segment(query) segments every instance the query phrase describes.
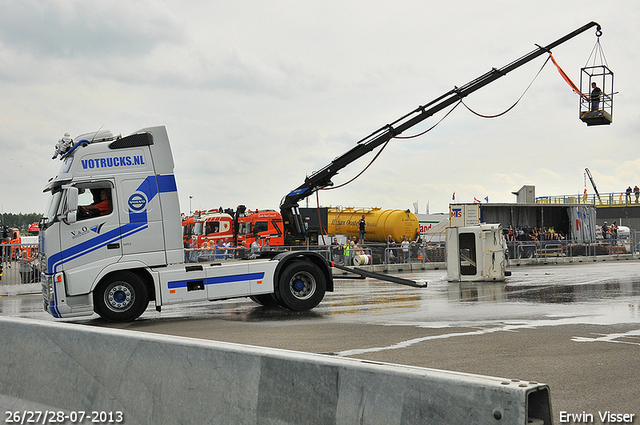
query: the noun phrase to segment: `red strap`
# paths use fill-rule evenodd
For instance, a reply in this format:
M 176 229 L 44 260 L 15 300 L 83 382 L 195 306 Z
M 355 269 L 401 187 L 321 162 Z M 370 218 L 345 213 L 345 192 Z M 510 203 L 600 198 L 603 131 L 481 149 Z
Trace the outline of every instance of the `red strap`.
M 578 88 L 571 80 L 561 68 L 556 61 L 552 54 L 549 52 L 552 61 L 557 68 L 559 72 L 563 78 L 569 85 L 573 90 L 575 92 L 585 99 L 586 100 L 588 100 L 588 97 L 582 93 L 580 91 Z

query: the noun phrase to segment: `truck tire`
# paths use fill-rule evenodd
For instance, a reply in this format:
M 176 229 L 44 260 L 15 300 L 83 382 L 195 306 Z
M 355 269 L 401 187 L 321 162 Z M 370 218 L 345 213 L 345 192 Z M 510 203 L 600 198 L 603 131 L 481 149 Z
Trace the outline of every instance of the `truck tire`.
M 139 317 L 147 308 L 149 301 L 149 297 L 147 289 L 143 282 L 135 273 L 125 271 L 115 273 L 99 284 L 94 293 L 94 311 L 107 321 L 116 322 L 125 322 L 132 321 Z
M 320 268 L 311 262 L 306 261 L 296 261 L 286 266 L 280 277 L 277 289 L 277 298 L 281 306 L 296 311 L 304 311 L 309 310 L 317 306 L 323 299 L 326 289 L 326 280 Z
M 263 294 L 259 295 L 256 295 L 248 297 L 253 301 L 265 307 L 275 307 L 279 306 L 279 302 L 275 299 L 273 294 Z

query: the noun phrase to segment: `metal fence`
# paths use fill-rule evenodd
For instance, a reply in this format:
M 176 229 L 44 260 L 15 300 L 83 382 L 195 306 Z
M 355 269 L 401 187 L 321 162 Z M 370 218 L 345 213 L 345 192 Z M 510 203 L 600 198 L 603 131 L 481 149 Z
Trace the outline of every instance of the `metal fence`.
M 331 255 L 328 259 L 336 262 L 341 265 L 352 266 L 373 265 L 382 264 L 386 265 L 395 264 L 409 264 L 439 262 L 445 262 L 444 243 L 432 244 L 424 244 L 412 243 L 408 246 L 404 247 L 398 245 L 374 244 L 365 244 L 362 246 L 351 247 L 347 250 L 342 247 L 332 247 L 330 251 Z
M 445 262 L 444 243 L 436 244 L 420 244 L 412 243 L 409 247 L 391 246 L 384 244 L 373 244 L 353 247 L 346 251 L 343 246 L 282 246 L 266 248 L 272 256 L 281 251 L 313 250 L 319 253 L 329 261 L 335 262 L 341 265 L 356 266 L 363 266 L 381 264 L 409 264 L 439 262 Z M 40 282 L 40 271 L 37 257 L 38 245 L 20 245 L 2 244 L 0 253 L 2 253 L 0 264 L 2 269 L 2 274 L 0 278 L 0 285 L 14 285 L 36 283 Z M 258 253 L 243 248 L 223 247 L 218 249 L 184 249 L 184 263 L 226 262 L 233 260 L 256 257 L 260 254 L 265 254 L 264 246 Z
M 585 204 L 597 206 L 622 207 L 627 206 L 640 206 L 640 194 L 621 192 L 612 192 L 598 195 L 594 194 L 549 196 L 541 197 L 536 197 L 536 203 L 541 204 Z
M 361 247 L 353 247 L 347 251 L 341 246 L 305 246 L 271 247 L 267 248 L 274 256 L 278 251 L 305 250 L 313 250 L 324 256 L 327 260 L 343 265 L 352 266 L 441 263 L 445 263 L 445 242 L 424 244 L 412 243 L 407 247 L 382 244 L 366 244 Z M 630 238 L 617 240 L 609 239 L 586 243 L 566 241 L 527 241 L 507 243 L 506 254 L 509 259 L 550 259 L 556 257 L 576 257 L 617 256 L 640 253 L 640 232 L 632 230 Z M 2 244 L 0 248 L 1 260 L 0 285 L 16 285 L 40 282 L 40 272 L 37 257 L 37 245 L 20 245 Z M 236 259 L 256 257 L 258 253 L 242 248 L 225 247 L 220 249 L 185 249 L 185 263 L 205 262 L 223 262 Z
M 610 239 L 584 243 L 583 242 L 561 241 L 533 241 L 511 242 L 507 243 L 507 255 L 509 259 L 528 259 L 541 258 L 548 259 L 554 257 L 585 257 L 608 256 L 619 256 L 627 254 L 637 254 L 640 249 L 640 243 L 635 242 L 635 232 L 632 232 L 633 238 L 626 240 L 616 240 Z
M 0 284 L 5 285 L 27 284 L 40 282 L 40 272 L 37 258 L 38 246 L 26 244 L 0 244 Z

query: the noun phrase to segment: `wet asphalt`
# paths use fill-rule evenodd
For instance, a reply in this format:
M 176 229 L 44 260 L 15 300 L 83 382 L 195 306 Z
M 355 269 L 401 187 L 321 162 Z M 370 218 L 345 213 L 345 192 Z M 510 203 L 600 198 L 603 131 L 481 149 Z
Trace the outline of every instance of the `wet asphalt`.
M 373 280 L 336 280 L 336 291 L 328 294 L 320 305 L 310 312 L 299 313 L 261 307 L 245 298 L 211 303 L 207 302 L 165 307 L 159 314 L 152 306 L 134 323 L 110 324 L 97 317 L 63 320 L 68 322 L 214 340 L 441 369 L 549 384 L 555 423 L 580 423 L 560 422 L 561 414 L 593 414 L 595 424 L 600 424 L 599 412 L 635 414 L 633 423 L 640 423 L 640 406 L 638 394 L 640 383 L 640 262 L 632 260 L 560 265 L 509 267 L 513 274 L 504 283 L 450 283 L 445 280 L 446 270 L 433 270 L 402 274 L 397 276 L 429 282 L 427 288 L 415 288 Z M 0 315 L 55 320 L 42 311 L 41 295 L 0 296 Z

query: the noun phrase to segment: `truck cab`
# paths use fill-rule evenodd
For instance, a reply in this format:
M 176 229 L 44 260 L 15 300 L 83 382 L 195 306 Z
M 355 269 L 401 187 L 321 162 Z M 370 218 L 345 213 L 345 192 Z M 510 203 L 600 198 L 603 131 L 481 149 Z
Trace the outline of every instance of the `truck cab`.
M 221 299 L 242 296 L 269 296 L 285 307 L 295 309 L 311 309 L 321 301 L 327 288 L 332 289 L 331 273 L 327 263 L 318 255 L 284 256 L 272 261 L 238 264 L 220 264 L 202 265 L 182 264 L 184 257 L 181 218 L 172 155 L 165 126 L 146 128 L 126 137 L 116 136 L 107 131 L 85 134 L 71 140 L 67 135 L 58 142 L 56 154 L 61 156 L 62 166 L 57 176 L 49 181 L 45 189 L 50 195 L 47 209 L 40 225 L 39 244 L 45 309 L 55 317 L 91 315 L 94 311 L 107 320 L 120 321 L 133 320 L 143 313 L 150 300 L 154 300 L 159 311 L 162 305 L 192 301 Z M 302 269 L 290 276 L 292 262 L 303 265 Z
M 279 212 L 272 210 L 261 210 L 259 211 L 250 211 L 244 215 L 238 218 L 238 235 L 237 233 L 238 245 L 249 247 L 256 239 L 261 246 L 268 240 L 270 246 L 284 246 L 284 235 L 283 230 L 282 217 Z

